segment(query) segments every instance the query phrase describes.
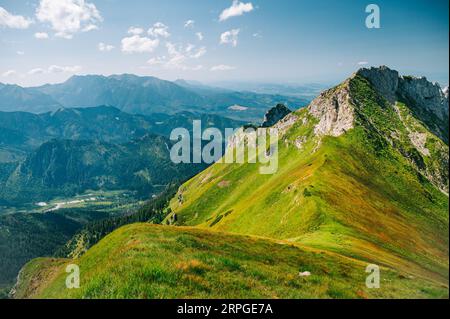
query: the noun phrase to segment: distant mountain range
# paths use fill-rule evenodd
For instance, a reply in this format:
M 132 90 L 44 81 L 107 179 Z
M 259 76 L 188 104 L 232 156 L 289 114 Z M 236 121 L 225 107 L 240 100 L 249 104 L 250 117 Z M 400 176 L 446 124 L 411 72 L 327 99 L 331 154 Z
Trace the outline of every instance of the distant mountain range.
M 185 112 L 169 115 L 165 114 L 137 115 L 129 114 L 112 107 L 102 106 L 89 108 L 63 108 L 56 111 L 39 114 L 20 112 L 0 112 L 0 187 L 0 203 L 15 205 L 35 200 L 42 201 L 58 196 L 69 196 L 87 189 L 127 189 L 137 191 L 143 196 L 147 196 L 154 191 L 154 185 L 164 185 L 174 180 L 186 179 L 205 167 L 204 165 L 180 166 L 174 165 L 169 158 L 170 134 L 174 128 L 182 127 L 191 131 L 193 120 L 201 120 L 204 128 L 215 127 L 221 130 L 239 127 L 246 123 L 216 115 L 200 114 Z
M 23 111 L 35 113 L 54 111 L 62 107 L 93 107 L 102 105 L 113 106 L 125 112 L 136 114 L 150 114 L 154 113 L 173 114 L 184 111 L 217 114 L 247 121 L 259 121 L 266 111 L 278 103 L 282 103 L 293 109 L 297 109 L 308 104 L 310 97 L 292 96 L 284 96 L 276 94 L 265 94 L 215 88 L 181 80 L 173 82 L 163 80 L 153 77 L 143 77 L 127 74 L 122 75 L 102 76 L 98 75 L 74 76 L 63 83 L 31 88 L 25 88 L 15 85 L 0 84 L 0 111 Z M 242 108 L 232 108 L 237 105 Z
M 123 143 L 150 133 L 158 135 L 169 136 L 173 128 L 182 127 L 192 131 L 192 120 L 201 120 L 205 127 L 216 127 L 222 130 L 228 127 L 234 128 L 242 126 L 245 122 L 214 115 L 183 112 L 171 115 L 163 114 L 139 115 L 125 113 L 114 107 L 101 106 L 89 108 L 61 108 L 55 111 L 37 114 L 22 112 L 0 112 L 0 162 L 13 162 L 21 159 L 30 151 L 35 149 L 43 143 L 53 139 L 90 140 L 96 140 L 111 143 Z

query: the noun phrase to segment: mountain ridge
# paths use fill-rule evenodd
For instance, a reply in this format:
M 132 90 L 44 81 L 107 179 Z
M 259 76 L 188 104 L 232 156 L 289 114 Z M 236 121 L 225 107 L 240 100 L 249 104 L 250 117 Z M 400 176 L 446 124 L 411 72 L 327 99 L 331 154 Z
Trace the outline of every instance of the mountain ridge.
M 13 162 L 19 160 L 45 142 L 51 139 L 98 140 L 113 143 L 123 143 L 150 133 L 168 137 L 174 128 L 182 127 L 192 131 L 192 123 L 194 119 L 201 120 L 208 127 L 216 127 L 222 130 L 228 127 L 239 127 L 245 123 L 238 120 L 233 120 L 217 115 L 211 115 L 188 112 L 182 112 L 172 115 L 160 114 L 142 115 L 125 113 L 116 108 L 108 106 L 100 106 L 89 108 L 59 108 L 55 111 L 38 114 L 23 112 L 0 112 L 0 130 L 4 134 L 0 134 L 0 149 L 3 153 L 0 157 L 0 162 Z
M 170 204 L 173 214 L 167 217 L 166 223 L 283 239 L 337 252 L 349 256 L 407 270 L 417 275 L 435 279 L 448 284 L 448 152 L 448 145 L 428 130 L 406 105 L 398 101 L 388 102 L 367 79 L 357 72 L 352 77 L 336 87 L 324 92 L 312 102 L 308 108 L 290 114 L 275 126 L 282 127 L 280 142 L 280 170 L 272 176 L 258 176 L 257 165 L 215 164 L 182 186 Z M 421 143 L 413 139 L 413 131 L 426 137 Z M 383 67 L 372 71 L 391 72 Z M 416 198 L 409 197 L 412 192 Z
M 221 89 L 201 85 L 201 86 L 178 81 L 173 82 L 159 79 L 151 76 L 139 76 L 131 74 L 122 74 L 109 76 L 97 75 L 79 75 L 73 76 L 63 83 L 46 85 L 29 88 L 16 87 L 21 93 L 17 93 L 12 89 L 0 88 L 0 110 L 7 111 L 20 110 L 34 112 L 54 111 L 60 107 L 93 107 L 101 105 L 115 106 L 125 112 L 136 114 L 166 113 L 170 115 L 181 111 L 200 112 L 220 115 L 248 121 L 257 121 L 273 104 L 282 103 L 296 109 L 305 105 L 309 102 L 309 98 L 293 97 L 271 94 L 262 94 Z M 34 95 L 33 103 L 29 103 L 22 98 L 25 94 Z M 229 108 L 234 105 L 244 105 L 247 109 L 238 111 Z M 35 104 L 38 108 L 32 108 Z

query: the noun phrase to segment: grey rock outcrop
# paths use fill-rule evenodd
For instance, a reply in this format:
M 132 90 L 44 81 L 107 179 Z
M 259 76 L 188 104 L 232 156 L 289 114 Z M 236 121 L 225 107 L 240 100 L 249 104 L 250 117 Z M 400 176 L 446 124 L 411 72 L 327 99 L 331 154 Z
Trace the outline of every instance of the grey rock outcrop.
M 363 68 L 357 71 L 357 75 L 360 75 L 370 81 L 374 88 L 391 103 L 395 102 L 396 98 L 396 94 L 399 86 L 399 74 L 396 70 L 392 70 L 385 66 L 382 66 L 378 68 L 373 67 L 369 69 Z
M 415 103 L 417 107 L 426 109 L 436 115 L 441 119 L 448 117 L 448 88 L 446 93 L 440 88 L 439 84 L 430 82 L 424 77 L 404 76 L 400 77 L 398 72 L 385 66 L 382 66 L 377 68 L 373 67 L 369 69 L 367 68 L 360 69 L 356 74 L 360 75 L 369 80 L 375 89 L 392 104 L 400 98 Z
M 448 90 L 446 94 L 437 83 L 433 83 L 429 81 L 424 77 L 402 76 L 400 77 L 398 72 L 385 66 L 382 66 L 377 68 L 373 67 L 369 69 L 367 68 L 360 69 L 356 74 L 361 76 L 367 79 L 379 94 L 392 104 L 399 100 L 406 103 L 420 120 L 435 134 L 448 143 L 448 134 L 449 105 Z
M 417 78 L 415 77 L 403 76 L 399 82 L 398 95 L 403 98 L 414 102 L 416 106 L 430 111 L 441 119 L 448 117 L 448 98 L 437 83 L 431 83 L 424 77 Z
M 282 119 L 292 112 L 292 111 L 288 109 L 285 105 L 281 104 L 278 104 L 277 106 L 271 109 L 265 114 L 264 121 L 261 126 L 262 127 L 271 127 L 277 123 Z
M 320 121 L 315 128 L 315 134 L 320 135 L 324 135 L 339 136 L 354 127 L 354 108 L 351 104 L 348 86 L 348 81 L 341 88 L 329 90 L 324 92 L 312 102 L 308 108 L 310 114 Z

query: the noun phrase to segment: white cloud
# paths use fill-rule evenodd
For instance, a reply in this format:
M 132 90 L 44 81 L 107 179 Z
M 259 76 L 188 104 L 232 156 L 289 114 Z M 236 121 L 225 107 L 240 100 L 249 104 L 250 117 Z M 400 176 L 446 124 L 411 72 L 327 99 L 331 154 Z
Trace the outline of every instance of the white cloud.
M 76 32 L 87 32 L 98 28 L 97 23 L 103 20 L 95 5 L 84 0 L 41 0 L 36 11 L 36 17 L 41 22 L 48 22 L 56 33 L 55 35 L 62 38 L 71 39 Z
M 10 13 L 2 7 L 0 7 L 0 26 L 17 29 L 26 29 L 31 25 L 32 21 L 31 19 L 18 15 L 14 15 Z
M 102 52 L 108 52 L 113 50 L 114 48 L 114 46 L 109 44 L 106 44 L 102 42 L 101 41 L 98 45 L 98 50 Z
M 240 32 L 240 29 L 232 29 L 234 30 L 227 31 L 221 34 L 220 39 L 220 44 L 230 44 L 234 47 L 236 47 L 238 43 L 238 36 Z
M 3 77 L 10 77 L 18 75 L 16 71 L 14 70 L 9 70 L 3 73 L 2 74 Z
M 128 30 L 128 34 L 137 35 L 142 35 L 140 34 L 144 33 L 144 29 L 137 27 L 130 27 Z
M 205 38 L 204 37 L 202 32 L 198 32 L 197 31 L 196 36 L 199 41 L 201 41 Z
M 360 61 L 362 62 L 358 62 L 357 65 L 362 66 L 369 64 L 369 63 L 365 61 Z
M 253 34 L 253 37 L 258 38 L 262 38 L 262 37 L 261 33 L 257 32 Z
M 18 55 L 22 55 L 21 56 L 25 54 L 25 52 L 23 51 L 18 51 L 16 52 Z
M 170 33 L 168 31 L 169 27 L 164 24 L 160 22 L 156 22 L 148 31 L 148 33 L 150 36 L 157 37 L 161 37 L 166 38 L 170 37 Z
M 193 20 L 187 20 L 184 25 L 185 28 L 193 28 L 195 24 L 195 21 Z
M 138 35 L 134 35 L 134 36 L 123 38 L 121 42 L 122 46 L 122 51 L 126 53 L 136 53 L 153 52 L 159 45 L 159 39 L 151 39 L 146 37 L 142 37 Z
M 27 73 L 30 75 L 32 75 L 43 74 L 47 72 L 44 69 L 40 68 L 36 68 L 31 70 Z
M 38 32 L 34 34 L 34 37 L 37 39 L 48 39 L 49 37 L 49 35 L 47 33 L 43 32 Z
M 168 69 L 174 69 L 188 71 L 186 70 L 193 71 L 201 70 L 203 67 L 202 65 L 198 65 L 192 66 L 187 64 L 190 60 L 194 60 L 198 59 L 207 53 L 206 47 L 202 47 L 198 48 L 192 44 L 188 44 L 185 46 L 181 45 L 177 45 L 167 41 L 166 46 L 167 52 L 167 56 L 161 56 L 152 58 L 147 61 L 147 64 L 154 66 L 158 65 Z
M 246 13 L 250 12 L 254 10 L 253 4 L 249 2 L 250 3 L 244 3 L 237 0 L 234 0 L 231 7 L 228 8 L 222 11 L 219 18 L 220 21 L 224 21 L 232 17 L 244 15 L 242 14 Z
M 202 47 L 200 48 L 196 51 L 197 52 L 191 54 L 190 57 L 196 59 L 197 59 L 205 55 L 207 51 L 206 48 L 207 47 Z
M 82 29 L 82 32 L 87 32 L 95 30 L 98 30 L 99 29 L 97 25 L 91 24 L 88 25 Z
M 63 66 L 53 65 L 49 67 L 47 71 L 49 73 L 76 73 L 80 71 L 82 67 L 78 66 Z
M 211 67 L 210 71 L 214 71 L 212 72 L 219 71 L 228 71 L 236 69 L 235 67 L 227 65 L 221 64 L 222 65 L 218 65 Z
M 78 65 L 72 66 L 64 66 L 52 65 L 45 69 L 41 68 L 34 68 L 27 72 L 27 74 L 32 75 L 46 74 L 55 73 L 76 73 L 80 71 L 82 69 L 81 66 L 76 66 Z

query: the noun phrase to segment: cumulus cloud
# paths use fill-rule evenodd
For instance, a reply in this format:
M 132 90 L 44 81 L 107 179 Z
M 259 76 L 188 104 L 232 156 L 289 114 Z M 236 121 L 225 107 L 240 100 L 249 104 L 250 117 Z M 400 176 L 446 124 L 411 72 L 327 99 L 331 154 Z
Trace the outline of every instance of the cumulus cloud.
M 126 53 L 138 53 L 153 52 L 159 45 L 159 39 L 151 39 L 146 37 L 142 37 L 138 35 L 134 35 L 130 37 L 123 38 L 121 42 L 122 46 L 122 51 Z
M 240 29 L 232 29 L 234 30 L 227 31 L 221 34 L 220 39 L 220 44 L 230 44 L 234 47 L 236 47 L 238 43 L 238 36 L 240 32 Z
M 202 32 L 198 32 L 197 31 L 196 36 L 199 41 L 201 41 L 205 38 L 204 37 Z
M 99 29 L 97 25 L 91 24 L 88 25 L 82 29 L 82 32 L 87 32 L 95 30 L 98 30 Z
M 15 76 L 17 75 L 17 71 L 13 70 L 9 70 L 3 73 L 2 74 L 3 77 L 10 77 Z
M 5 9 L 2 7 L 0 7 L 0 26 L 17 29 L 26 29 L 31 25 L 32 21 L 31 19 L 18 15 L 14 15 L 10 13 Z
M 158 38 L 159 37 L 167 38 L 170 37 L 170 33 L 168 31 L 169 27 L 164 24 L 160 22 L 156 22 L 148 31 L 148 35 Z
M 82 32 L 87 32 L 98 28 L 97 24 L 103 20 L 95 5 L 84 0 L 41 0 L 36 11 L 36 16 L 39 21 L 45 23 L 49 23 L 52 28 L 56 33 L 55 35 L 62 38 L 71 39 L 75 33 Z
M 38 32 L 34 34 L 34 37 L 37 39 L 48 39 L 49 37 L 49 35 L 47 33 L 43 32 Z
M 237 0 L 234 0 L 231 6 L 231 7 L 228 8 L 222 11 L 219 18 L 220 21 L 224 21 L 232 17 L 240 16 L 246 13 L 250 12 L 254 10 L 254 7 L 252 3 L 244 3 Z
M 193 20 L 187 20 L 184 25 L 185 28 L 193 28 L 195 24 L 195 21 Z
M 235 68 L 235 67 L 227 65 L 221 64 L 222 65 L 218 65 L 211 67 L 210 71 L 216 72 L 217 71 L 227 71 L 234 70 Z
M 144 29 L 137 27 L 130 27 L 128 30 L 128 34 L 137 35 L 142 35 L 140 34 L 144 33 Z
M 102 42 L 101 41 L 98 45 L 98 50 L 102 52 L 108 52 L 113 50 L 114 48 L 114 46 L 109 44 L 106 44 Z

